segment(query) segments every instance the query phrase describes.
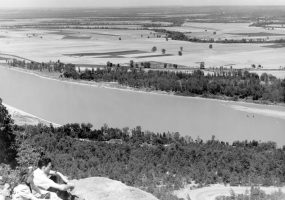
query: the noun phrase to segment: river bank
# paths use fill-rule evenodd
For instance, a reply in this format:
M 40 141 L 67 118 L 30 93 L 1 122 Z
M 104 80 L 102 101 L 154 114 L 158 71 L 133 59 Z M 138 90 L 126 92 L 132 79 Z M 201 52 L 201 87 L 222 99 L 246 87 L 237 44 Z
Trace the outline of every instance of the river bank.
M 11 106 L 4 103 L 3 104 L 7 109 L 9 113 L 10 114 L 12 119 L 13 119 L 15 124 L 22 126 L 23 125 L 35 125 L 40 124 L 38 123 L 44 124 L 49 126 L 51 124 L 56 127 L 62 126 L 58 124 L 44 119 L 38 117 Z
M 256 104 L 274 106 L 284 106 L 285 108 L 285 103 L 280 103 L 265 101 L 254 101 L 250 99 L 234 99 L 230 97 L 219 95 L 206 95 L 208 96 L 202 95 L 198 95 L 188 96 L 177 94 L 173 92 L 169 92 L 149 89 L 150 88 L 135 88 L 119 84 L 120 83 L 114 82 L 97 82 L 93 81 L 77 80 L 60 77 L 61 74 L 57 72 L 44 72 L 32 70 L 25 69 L 16 67 L 12 67 L 6 64 L 0 64 L 0 66 L 2 66 L 16 71 L 25 73 L 37 76 L 37 77 L 44 78 L 57 81 L 60 81 L 73 84 L 83 85 L 95 87 L 99 87 L 109 89 L 120 90 L 130 92 L 144 93 L 158 95 L 174 95 L 180 97 L 185 98 L 205 99 L 213 101 L 231 102 L 235 102 L 249 104 Z

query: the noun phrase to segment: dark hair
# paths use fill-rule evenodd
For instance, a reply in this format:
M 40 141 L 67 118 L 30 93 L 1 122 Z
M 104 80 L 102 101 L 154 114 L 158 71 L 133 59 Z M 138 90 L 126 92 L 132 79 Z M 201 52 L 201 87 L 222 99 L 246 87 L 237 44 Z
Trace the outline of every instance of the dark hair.
M 51 164 L 51 159 L 49 158 L 41 158 L 38 162 L 38 166 L 40 169 L 45 166 L 46 168 L 50 162 Z

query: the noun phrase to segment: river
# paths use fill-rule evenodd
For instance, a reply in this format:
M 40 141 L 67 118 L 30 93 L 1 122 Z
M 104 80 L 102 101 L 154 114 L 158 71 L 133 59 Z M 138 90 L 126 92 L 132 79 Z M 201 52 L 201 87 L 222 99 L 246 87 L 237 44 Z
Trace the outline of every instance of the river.
M 127 127 L 133 128 L 138 125 L 142 126 L 143 130 L 148 130 L 156 132 L 180 132 L 181 135 L 190 135 L 194 140 L 198 137 L 205 139 L 210 139 L 213 134 L 217 139 L 231 142 L 235 140 L 250 140 L 275 141 L 279 145 L 285 145 L 285 107 L 277 106 L 261 105 L 238 102 L 229 102 L 217 100 L 174 96 L 124 90 L 112 89 L 71 83 L 43 78 L 30 74 L 13 70 L 6 67 L 0 66 L 0 95 L 4 103 L 44 119 L 60 124 L 75 122 L 89 122 L 93 124 L 95 128 L 99 128 L 105 123 L 112 127 L 116 127 L 120 128 Z

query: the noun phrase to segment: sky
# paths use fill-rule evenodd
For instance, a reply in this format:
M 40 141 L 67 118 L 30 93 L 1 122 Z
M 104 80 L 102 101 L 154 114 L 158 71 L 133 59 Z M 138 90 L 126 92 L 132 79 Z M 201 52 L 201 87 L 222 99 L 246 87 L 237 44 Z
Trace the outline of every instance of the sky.
M 160 6 L 162 5 L 167 6 L 171 5 L 182 6 L 196 6 L 219 5 L 285 5 L 285 0 L 0 0 L 0 8 L 20 8 L 39 7 L 43 8 L 56 7 L 95 7 L 93 8 L 102 7 L 123 7 L 156 6 Z

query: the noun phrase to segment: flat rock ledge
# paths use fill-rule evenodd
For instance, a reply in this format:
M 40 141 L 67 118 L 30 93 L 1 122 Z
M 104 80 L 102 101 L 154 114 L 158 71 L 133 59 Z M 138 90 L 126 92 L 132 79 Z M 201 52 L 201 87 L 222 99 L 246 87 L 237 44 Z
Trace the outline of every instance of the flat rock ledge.
M 71 181 L 75 186 L 75 188 L 72 193 L 86 200 L 159 200 L 151 194 L 136 188 L 128 186 L 119 181 L 113 180 L 107 178 L 101 177 L 93 177 L 89 178 Z

